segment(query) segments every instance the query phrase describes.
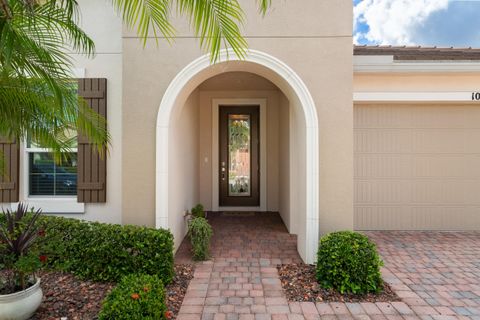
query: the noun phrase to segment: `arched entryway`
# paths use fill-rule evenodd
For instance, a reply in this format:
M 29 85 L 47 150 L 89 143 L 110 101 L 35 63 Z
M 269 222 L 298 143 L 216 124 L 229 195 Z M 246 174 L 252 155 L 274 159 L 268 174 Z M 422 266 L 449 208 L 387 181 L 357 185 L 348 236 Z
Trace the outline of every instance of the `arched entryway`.
M 305 262 L 310 263 L 315 262 L 315 255 L 318 244 L 319 230 L 319 164 L 318 117 L 314 102 L 307 87 L 296 73 L 284 63 L 271 55 L 251 49 L 244 59 L 238 59 L 231 50 L 223 50 L 220 55 L 220 62 L 214 65 L 210 64 L 210 56 L 206 55 L 199 58 L 188 65 L 176 76 L 167 89 L 161 102 L 158 113 L 156 135 L 156 226 L 171 229 L 177 228 L 169 215 L 171 202 L 176 200 L 171 198 L 170 189 L 172 181 L 171 158 L 171 124 L 176 115 L 176 107 L 184 104 L 195 89 L 204 81 L 217 75 L 228 72 L 247 72 L 256 74 L 274 83 L 285 95 L 290 100 L 290 106 L 303 118 L 299 129 L 304 146 L 298 156 L 302 160 L 295 165 L 302 167 L 302 174 L 296 180 L 293 188 L 301 187 L 302 192 L 291 202 L 301 204 L 296 208 L 290 211 L 291 218 L 295 220 L 299 226 L 296 231 L 298 235 L 298 250 Z

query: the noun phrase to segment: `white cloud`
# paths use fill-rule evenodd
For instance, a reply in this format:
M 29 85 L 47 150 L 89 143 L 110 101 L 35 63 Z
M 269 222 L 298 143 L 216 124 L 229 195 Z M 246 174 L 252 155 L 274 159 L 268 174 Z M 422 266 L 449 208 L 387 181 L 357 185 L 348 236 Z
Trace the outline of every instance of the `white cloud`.
M 370 43 L 397 45 L 415 45 L 414 36 L 417 28 L 421 27 L 424 22 L 434 13 L 439 11 L 448 9 L 449 4 L 449 0 L 364 0 L 355 5 L 354 9 L 355 29 L 354 39 L 355 43 L 359 43 L 361 39 Z M 359 26 L 363 24 L 368 26 L 368 30 L 364 30 Z

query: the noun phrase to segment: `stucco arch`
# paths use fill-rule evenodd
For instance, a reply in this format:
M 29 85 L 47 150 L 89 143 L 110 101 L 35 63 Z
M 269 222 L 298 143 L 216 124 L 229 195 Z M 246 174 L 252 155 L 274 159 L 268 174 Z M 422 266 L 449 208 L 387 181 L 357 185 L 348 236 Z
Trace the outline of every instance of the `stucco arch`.
M 256 73 L 268 79 L 278 86 L 283 92 L 297 100 L 297 105 L 304 117 L 306 142 L 305 161 L 306 168 L 305 187 L 306 192 L 305 199 L 305 243 L 299 244 L 299 251 L 303 259 L 308 263 L 313 263 L 318 244 L 319 232 L 319 133 L 317 112 L 314 101 L 307 87 L 298 75 L 287 65 L 278 59 L 266 53 L 250 49 L 244 59 L 238 59 L 232 50 L 222 50 L 220 54 L 220 62 L 214 65 L 211 64 L 209 55 L 205 55 L 195 60 L 185 67 L 172 81 L 165 92 L 158 111 L 156 135 L 156 228 L 169 228 L 168 214 L 169 208 L 169 130 L 172 117 L 175 112 L 175 106 L 184 102 L 192 91 L 205 80 L 218 74 L 229 71 L 252 71 L 252 66 L 257 67 Z

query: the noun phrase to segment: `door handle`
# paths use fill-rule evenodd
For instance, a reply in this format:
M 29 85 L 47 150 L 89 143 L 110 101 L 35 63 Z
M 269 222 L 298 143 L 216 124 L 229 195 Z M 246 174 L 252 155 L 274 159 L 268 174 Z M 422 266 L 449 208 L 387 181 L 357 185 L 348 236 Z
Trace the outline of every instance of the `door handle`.
M 225 163 L 223 160 L 221 163 L 221 177 L 222 181 L 225 181 L 225 171 L 226 173 Z

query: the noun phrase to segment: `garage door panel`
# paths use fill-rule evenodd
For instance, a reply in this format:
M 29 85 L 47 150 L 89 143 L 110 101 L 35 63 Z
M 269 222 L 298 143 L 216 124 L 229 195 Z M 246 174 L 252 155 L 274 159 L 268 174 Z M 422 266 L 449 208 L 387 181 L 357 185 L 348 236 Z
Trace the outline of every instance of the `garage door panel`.
M 376 180 L 372 179 L 367 181 L 361 180 L 357 180 L 354 195 L 354 200 L 356 204 L 396 204 L 400 205 L 412 202 L 411 201 L 411 189 L 412 187 L 409 181 L 401 180 Z
M 397 129 L 382 129 L 371 130 L 373 129 L 355 129 L 355 139 L 354 137 L 355 152 L 360 153 L 400 153 L 411 152 L 412 148 L 411 140 L 413 136 L 411 130 Z
M 405 216 L 401 207 L 381 206 L 355 206 L 355 217 L 354 222 L 358 230 L 399 230 L 408 229 L 411 224 L 409 217 Z
M 480 207 L 466 207 L 462 206 L 458 207 L 438 206 L 409 206 L 401 207 L 379 206 L 360 206 L 356 205 L 354 210 L 355 216 L 354 222 L 357 230 L 478 230 L 480 223 Z M 468 225 L 464 221 L 469 221 Z
M 415 155 L 413 158 L 413 177 L 422 178 L 442 178 L 465 179 L 476 179 L 480 178 L 480 154 L 466 154 L 462 155 L 454 154 L 426 154 L 424 155 Z M 364 159 L 363 162 L 368 161 L 368 159 Z
M 412 116 L 412 125 L 416 128 L 452 128 L 450 129 L 459 128 L 480 128 L 480 114 L 476 113 L 475 110 L 476 106 L 466 105 L 454 105 L 456 106 L 446 105 L 441 106 L 435 105 L 414 105 L 405 107 Z M 441 112 L 437 112 L 440 107 L 442 108 Z
M 355 227 L 361 230 L 387 229 L 392 230 L 473 230 L 480 230 L 480 106 L 464 105 L 355 105 L 354 147 Z
M 357 154 L 354 161 L 355 171 L 355 178 L 359 179 L 366 178 L 401 178 L 407 176 L 411 176 L 413 173 L 412 161 L 413 157 L 410 155 L 405 155 L 396 153 L 394 154 Z
M 472 142 L 480 137 L 480 130 L 476 129 L 450 129 L 438 128 L 436 129 L 412 129 L 412 135 L 413 139 L 412 141 L 414 153 L 450 153 L 454 154 L 463 153 L 478 153 L 479 148 Z
M 407 123 L 410 128 L 412 121 L 412 113 L 406 112 L 404 110 L 394 109 L 387 105 L 371 105 L 366 108 L 358 108 L 355 113 L 354 124 L 355 128 L 373 128 L 371 127 L 380 128 L 403 128 Z
M 434 180 L 412 182 L 412 202 L 415 204 L 428 204 L 434 206 L 438 204 L 447 205 L 461 205 L 465 206 L 474 205 L 480 205 L 480 196 L 474 192 L 480 190 L 480 181 L 468 181 L 448 180 L 448 181 L 437 179 L 432 179 Z

